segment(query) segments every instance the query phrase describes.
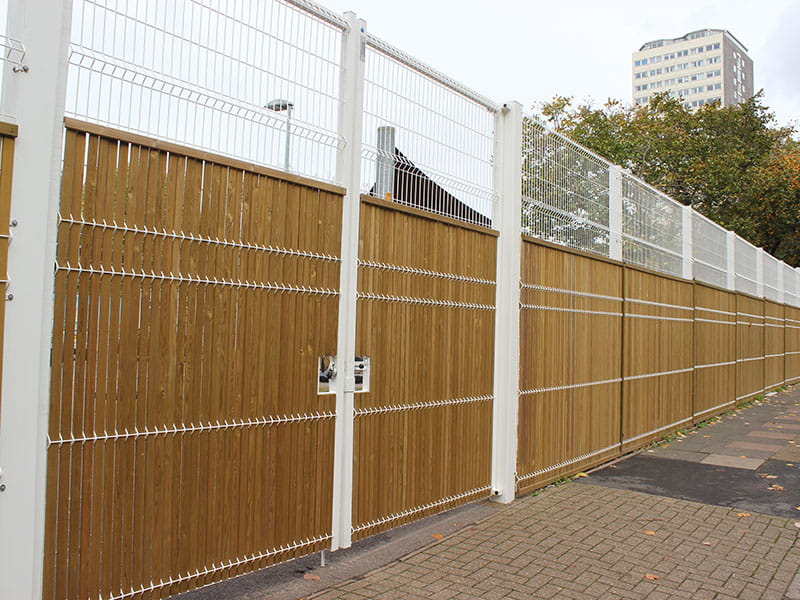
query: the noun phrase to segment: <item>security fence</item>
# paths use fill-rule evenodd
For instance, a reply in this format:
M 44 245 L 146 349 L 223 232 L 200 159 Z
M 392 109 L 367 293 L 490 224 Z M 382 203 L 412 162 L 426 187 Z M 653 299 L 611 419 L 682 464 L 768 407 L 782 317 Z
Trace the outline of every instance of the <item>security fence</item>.
M 16 597 L 63 599 L 165 597 L 318 550 L 345 548 L 356 540 L 456 505 L 489 496 L 507 503 L 517 494 L 610 459 L 800 378 L 800 283 L 796 270 L 525 114 L 519 103 L 496 103 L 372 35 L 354 14 L 338 15 L 308 0 L 72 0 L 70 14 L 40 10 L 39 19 L 24 19 L 42 0 L 10 0 L 3 104 L 21 128 L 1 126 L 0 207 L 27 226 L 9 234 L 3 397 L 0 406 L 0 483 L 13 482 L 2 495 L 1 537 L 28 540 L 30 553 L 0 549 L 0 577 Z M 50 98 L 56 80 L 55 106 L 44 116 L 27 110 L 35 98 Z M 29 41 L 52 68 L 27 68 L 25 44 Z

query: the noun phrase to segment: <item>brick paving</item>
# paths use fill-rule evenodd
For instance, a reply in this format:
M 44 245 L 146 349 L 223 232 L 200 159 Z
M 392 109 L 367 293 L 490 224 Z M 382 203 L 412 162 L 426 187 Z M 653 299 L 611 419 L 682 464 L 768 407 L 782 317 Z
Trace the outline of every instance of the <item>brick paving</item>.
M 755 514 L 740 517 L 737 510 L 623 490 L 576 483 L 569 483 L 517 501 L 472 527 L 464 529 L 378 570 L 312 596 L 318 600 L 470 599 L 609 598 L 783 599 L 800 569 L 800 530 L 792 520 Z

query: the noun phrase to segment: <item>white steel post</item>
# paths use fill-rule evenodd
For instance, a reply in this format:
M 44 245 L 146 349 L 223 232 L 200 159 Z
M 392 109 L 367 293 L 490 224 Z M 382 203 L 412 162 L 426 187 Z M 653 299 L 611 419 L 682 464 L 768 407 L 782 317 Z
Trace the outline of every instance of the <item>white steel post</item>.
M 689 280 L 693 279 L 693 249 L 692 245 L 693 241 L 693 209 L 689 206 L 682 206 L 682 277 Z
M 505 105 L 496 118 L 495 137 L 495 188 L 499 197 L 496 225 L 499 231 L 497 251 L 494 380 L 492 498 L 507 504 L 515 498 L 518 429 L 520 326 L 521 216 L 522 124 L 522 107 L 517 101 Z
M 623 246 L 622 242 L 623 222 L 622 173 L 621 168 L 616 165 L 609 165 L 609 258 L 622 262 L 623 256 Z
M 736 234 L 731 231 L 727 231 L 726 244 L 726 257 L 727 279 L 726 286 L 729 290 L 734 291 L 736 290 L 736 278 L 735 255 Z
M 349 27 L 343 34 L 342 51 L 341 98 L 339 117 L 339 131 L 345 143 L 338 156 L 337 181 L 346 188 L 343 206 L 340 287 L 337 345 L 337 375 L 333 383 L 336 399 L 336 424 L 334 449 L 332 550 L 351 546 L 353 477 L 353 431 L 354 425 L 355 357 L 358 257 L 360 210 L 360 184 L 364 70 L 366 46 L 366 23 L 350 11 L 344 14 Z
M 11 217 L 17 223 L 9 246 L 8 263 L 9 286 L 7 293 L 3 362 L 2 399 L 0 408 L 0 529 L 0 598 L 37 599 L 41 597 L 44 542 L 45 485 L 52 325 L 57 208 L 59 199 L 68 44 L 71 21 L 71 0 L 11 0 L 8 5 L 8 35 L 22 41 L 26 48 L 25 69 L 14 72 L 6 62 L 4 69 L 4 109 L 17 117 L 19 132 L 15 147 Z
M 756 252 L 756 257 L 755 264 L 757 291 L 756 296 L 763 298 L 764 296 L 764 270 L 765 252 L 759 247 Z

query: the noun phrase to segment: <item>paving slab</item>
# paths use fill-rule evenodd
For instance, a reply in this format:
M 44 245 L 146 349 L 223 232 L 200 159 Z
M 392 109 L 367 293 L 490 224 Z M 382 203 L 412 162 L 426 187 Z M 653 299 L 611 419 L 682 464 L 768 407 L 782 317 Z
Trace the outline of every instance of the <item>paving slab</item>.
M 751 458 L 736 456 L 732 456 L 717 454 L 710 454 L 700 461 L 704 464 L 727 467 L 751 470 L 755 471 L 764 463 L 764 459 Z
M 769 423 L 765 423 L 765 427 L 772 427 L 776 429 L 783 429 L 789 431 L 800 431 L 800 423 L 782 422 L 773 422 Z
M 753 450 L 757 452 L 774 453 L 782 449 L 784 445 L 760 443 L 744 441 L 735 441 L 726 445 L 729 448 L 747 450 Z
M 748 437 L 762 438 L 766 439 L 783 440 L 793 440 L 796 436 L 791 433 L 786 433 L 774 431 L 754 431 L 747 434 Z

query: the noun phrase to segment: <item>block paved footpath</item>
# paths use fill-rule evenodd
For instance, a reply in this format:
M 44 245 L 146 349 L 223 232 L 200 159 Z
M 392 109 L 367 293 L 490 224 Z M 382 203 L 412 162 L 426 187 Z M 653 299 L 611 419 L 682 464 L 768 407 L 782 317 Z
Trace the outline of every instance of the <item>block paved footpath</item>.
M 800 530 L 792 520 L 756 514 L 741 516 L 732 509 L 629 491 L 572 482 L 521 499 L 473 527 L 465 529 L 365 576 L 310 597 L 319 600 L 465 599 L 594 598 L 668 599 L 673 598 L 723 599 L 784 599 L 800 569 Z

